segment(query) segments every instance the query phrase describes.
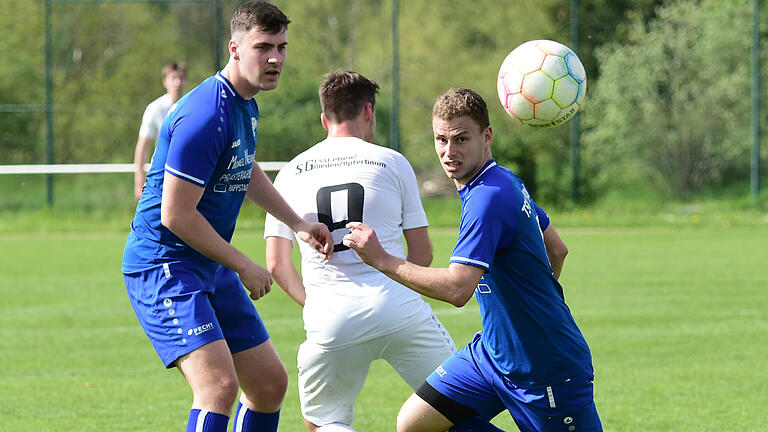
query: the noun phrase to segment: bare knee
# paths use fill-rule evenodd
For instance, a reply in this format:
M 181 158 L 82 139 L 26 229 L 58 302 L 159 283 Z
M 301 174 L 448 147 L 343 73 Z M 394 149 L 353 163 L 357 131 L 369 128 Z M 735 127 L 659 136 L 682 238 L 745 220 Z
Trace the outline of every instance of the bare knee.
M 233 375 L 225 375 L 214 379 L 199 383 L 193 387 L 194 401 L 194 406 L 220 413 L 229 413 L 233 406 L 236 400 L 239 388 L 237 378 Z
M 272 367 L 268 373 L 259 374 L 258 376 L 250 376 L 250 380 L 241 382 L 243 393 L 242 400 L 251 409 L 260 412 L 274 412 L 280 409 L 287 389 L 288 380 L 288 376 L 284 367 L 281 363 L 279 367 Z
M 187 380 L 193 392 L 194 398 L 194 407 L 224 414 L 229 414 L 236 399 L 238 391 L 238 380 L 234 370 L 228 348 L 223 341 L 216 341 L 200 348 L 180 358 L 176 364 L 179 370 Z
M 243 393 L 241 400 L 249 409 L 259 412 L 269 413 L 279 410 L 286 392 L 288 380 L 287 372 L 271 342 L 268 340 L 264 343 L 256 347 L 234 354 L 233 359 Z
M 239 388 L 237 377 L 233 375 L 222 379 L 219 383 L 216 384 L 216 392 L 218 393 L 218 397 L 222 402 L 231 407 L 233 406 L 236 400 Z
M 260 383 L 258 393 L 263 394 L 264 403 L 271 403 L 275 405 L 275 410 L 279 408 L 287 391 L 288 377 L 286 369 L 281 364 L 279 368 L 277 368 L 271 372 L 268 379 Z

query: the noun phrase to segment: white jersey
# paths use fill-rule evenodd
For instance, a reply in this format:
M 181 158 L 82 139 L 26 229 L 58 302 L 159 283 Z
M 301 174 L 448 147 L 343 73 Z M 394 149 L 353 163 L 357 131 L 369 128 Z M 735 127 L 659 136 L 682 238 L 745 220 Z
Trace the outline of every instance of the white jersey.
M 139 137 L 156 140 L 159 134 L 160 129 L 164 119 L 169 111 L 173 103 L 170 95 L 166 93 L 149 104 L 146 108 L 142 118 L 142 121 L 139 132 Z
M 309 244 L 298 241 L 302 257 L 302 274 L 306 295 L 303 317 L 308 340 L 328 349 L 341 348 L 400 330 L 416 321 L 422 313 L 431 314 L 431 310 L 419 294 L 399 284 L 363 262 L 355 251 L 342 245 L 342 237 L 349 232 L 344 226 L 350 221 L 361 221 L 375 230 L 384 249 L 392 255 L 405 258 L 402 230 L 428 226 L 428 222 L 420 200 L 415 174 L 407 159 L 398 152 L 352 137 L 332 137 L 321 142 L 296 157 L 280 170 L 274 184 L 276 188 L 298 214 L 309 220 L 323 222 L 331 228 L 335 244 L 333 257 L 325 263 Z M 296 241 L 294 233 L 284 224 L 268 214 L 265 225 L 265 237 L 276 236 Z

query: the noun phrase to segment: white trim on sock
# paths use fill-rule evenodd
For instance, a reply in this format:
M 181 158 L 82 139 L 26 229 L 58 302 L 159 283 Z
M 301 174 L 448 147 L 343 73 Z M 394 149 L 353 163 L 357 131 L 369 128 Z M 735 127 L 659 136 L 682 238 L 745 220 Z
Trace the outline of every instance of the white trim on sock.
M 201 409 L 198 415 L 195 430 L 195 432 L 203 432 L 204 428 L 204 424 L 206 416 L 209 412 L 209 411 Z

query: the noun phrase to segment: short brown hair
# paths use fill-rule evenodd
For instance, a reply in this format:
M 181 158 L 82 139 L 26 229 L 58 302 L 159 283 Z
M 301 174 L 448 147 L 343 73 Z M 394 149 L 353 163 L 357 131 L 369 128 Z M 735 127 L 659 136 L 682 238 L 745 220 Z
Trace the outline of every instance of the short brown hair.
M 162 74 L 164 78 L 170 74 L 175 72 L 180 74 L 185 77 L 187 73 L 187 67 L 186 63 L 181 62 L 171 61 L 165 65 L 162 69 Z
M 240 6 L 233 14 L 230 24 L 231 34 L 233 34 L 237 31 L 248 31 L 255 27 L 262 31 L 267 33 L 276 34 L 286 30 L 289 23 L 291 22 L 281 10 L 275 5 L 262 1 L 248 1 Z
M 375 82 L 356 72 L 343 70 L 327 74 L 320 86 L 319 93 L 322 111 L 327 119 L 334 122 L 340 122 L 353 119 L 358 115 L 367 102 L 375 106 L 376 95 L 380 86 Z
M 433 118 L 438 118 L 442 120 L 449 121 L 462 116 L 468 116 L 474 120 L 479 126 L 481 131 L 490 125 L 487 104 L 479 94 L 471 89 L 461 88 L 452 88 L 441 94 L 437 99 L 433 107 Z

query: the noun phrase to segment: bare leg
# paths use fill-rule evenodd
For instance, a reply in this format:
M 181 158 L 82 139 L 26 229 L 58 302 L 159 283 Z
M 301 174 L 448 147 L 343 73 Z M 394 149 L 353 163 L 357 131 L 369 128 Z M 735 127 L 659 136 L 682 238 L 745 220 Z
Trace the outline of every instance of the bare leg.
M 177 360 L 176 365 L 189 384 L 193 392 L 194 398 L 192 407 L 230 416 L 233 404 L 237 396 L 238 386 L 238 381 L 229 348 L 224 340 L 218 340 L 201 347 Z
M 303 419 L 305 425 L 308 431 L 309 432 L 316 432 L 318 428 L 318 426 L 313 423 L 310 422 L 305 419 Z
M 260 345 L 232 355 L 234 365 L 243 393 L 240 401 L 250 410 L 263 413 L 273 413 L 280 409 L 287 387 L 287 373 L 271 341 L 268 340 Z
M 448 430 L 454 424 L 417 395 L 413 393 L 408 400 L 404 403 L 399 412 L 397 420 L 397 432 L 443 432 Z

